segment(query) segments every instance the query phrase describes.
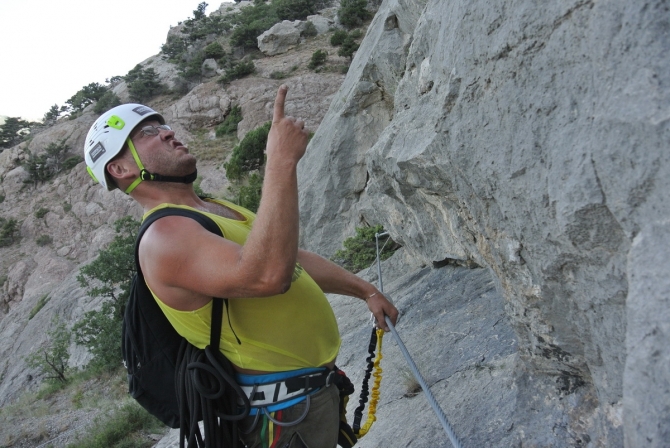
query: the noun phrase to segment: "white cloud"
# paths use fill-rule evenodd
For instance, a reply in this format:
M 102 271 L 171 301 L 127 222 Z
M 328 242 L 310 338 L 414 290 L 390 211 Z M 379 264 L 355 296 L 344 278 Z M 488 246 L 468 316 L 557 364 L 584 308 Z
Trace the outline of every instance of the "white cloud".
M 53 104 L 61 105 L 85 85 L 93 82 L 104 83 L 105 79 L 117 75 L 124 75 L 138 63 L 160 51 L 160 47 L 165 41 L 169 28 L 192 16 L 201 0 L 163 0 L 158 2 L 141 0 L 1 0 L 0 8 L 0 114 L 34 120 L 40 119 Z M 210 13 L 220 6 L 220 2 L 209 4 L 206 12 Z

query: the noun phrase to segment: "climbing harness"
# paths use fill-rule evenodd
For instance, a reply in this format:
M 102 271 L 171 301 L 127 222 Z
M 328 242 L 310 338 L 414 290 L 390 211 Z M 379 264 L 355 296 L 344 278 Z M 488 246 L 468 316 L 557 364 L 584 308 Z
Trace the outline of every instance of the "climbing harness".
M 354 432 L 358 437 L 363 437 L 369 430 L 375 419 L 376 406 L 379 398 L 379 388 L 382 370 L 379 364 L 382 358 L 381 353 L 383 330 L 373 328 L 369 349 L 370 355 L 367 359 L 368 365 L 362 387 L 360 405 L 355 411 Z M 418 369 L 397 332 L 389 317 L 385 315 L 385 321 L 418 382 L 423 390 L 429 402 L 451 442 L 454 448 L 462 448 L 462 444 L 451 427 L 443 411 L 440 407 Z M 369 408 L 367 421 L 363 427 L 359 426 L 363 409 L 368 395 L 368 384 L 373 365 L 375 366 L 375 382 L 371 393 L 372 397 Z M 379 237 L 388 236 L 388 232 L 375 233 L 377 254 L 376 260 L 378 273 L 379 291 L 384 292 L 382 279 L 379 243 Z M 375 344 L 379 349 L 374 363 L 371 361 L 374 355 Z

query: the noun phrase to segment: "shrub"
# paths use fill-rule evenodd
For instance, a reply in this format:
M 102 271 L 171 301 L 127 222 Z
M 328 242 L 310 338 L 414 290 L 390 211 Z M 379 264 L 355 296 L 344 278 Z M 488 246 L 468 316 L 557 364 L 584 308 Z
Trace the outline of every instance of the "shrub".
M 41 208 L 36 211 L 35 213 L 35 217 L 39 219 L 43 218 L 49 211 L 49 209 L 41 207 Z
M 170 35 L 167 39 L 165 44 L 161 45 L 161 52 L 165 55 L 164 59 L 174 62 L 180 61 L 182 56 L 187 50 L 188 44 L 187 40 L 178 36 Z
M 108 90 L 108 88 L 98 83 L 91 83 L 85 86 L 69 99 L 65 103 L 69 105 L 68 112 L 72 115 L 77 114 L 83 111 L 85 107 L 100 99 Z
M 287 76 L 287 74 L 281 71 L 274 71 L 269 74 L 271 79 L 277 79 L 277 80 L 286 78 Z
M 237 27 L 233 30 L 230 41 L 232 45 L 252 49 L 257 48 L 257 37 L 280 21 L 272 4 L 261 2 L 242 9 L 234 18 Z
M 361 25 L 371 17 L 371 13 L 366 9 L 367 0 L 342 0 L 338 12 L 338 17 L 341 24 L 350 29 Z
M 226 84 L 233 80 L 242 78 L 246 76 L 255 72 L 255 66 L 252 60 L 247 62 L 243 61 L 239 63 L 226 70 L 223 76 L 219 79 L 219 83 Z
M 0 194 L 0 203 L 4 202 L 5 198 L 5 195 L 4 194 Z
M 257 212 L 260 203 L 263 179 L 259 174 L 253 173 L 249 178 L 248 185 L 244 185 L 240 187 L 238 198 L 238 204 L 254 212 Z
M 134 401 L 127 401 L 123 406 L 112 413 L 96 420 L 92 428 L 88 429 L 80 439 L 68 446 L 68 448 L 107 448 L 111 447 L 122 448 L 138 448 L 154 444 L 143 444 L 137 440 L 139 433 L 159 433 L 164 426 L 155 418 Z
M 49 125 L 55 123 L 60 115 L 64 110 L 60 108 L 57 104 L 54 104 L 45 114 L 43 118 L 43 120 L 44 124 Z
M 353 53 L 359 48 L 359 44 L 355 42 L 351 36 L 347 36 L 343 43 L 338 51 L 338 55 L 345 57 L 353 58 Z
M 336 30 L 331 37 L 330 42 L 332 46 L 337 46 L 341 45 L 348 36 L 348 33 L 344 30 Z
M 267 142 L 267 137 L 272 123 L 269 122 L 260 127 L 247 133 L 243 139 L 233 150 L 230 160 L 224 165 L 227 178 L 233 180 L 239 180 L 243 174 L 261 167 L 264 162 L 264 152 Z
M 83 161 L 84 161 L 84 158 L 78 155 L 73 156 L 69 157 L 62 163 L 61 169 L 62 167 L 62 171 L 68 171 L 70 170 Z
M 13 147 L 22 141 L 26 135 L 30 134 L 30 129 L 31 123 L 16 117 L 8 117 L 2 125 L 0 125 L 0 149 L 7 148 Z
M 51 244 L 53 240 L 52 239 L 49 235 L 40 235 L 36 240 L 36 244 L 39 246 L 45 246 Z
M 158 75 L 153 68 L 144 69 L 141 64 L 137 64 L 124 78 L 128 86 L 130 98 L 136 101 L 142 103 L 166 91 L 165 86 L 158 81 Z
M 7 220 L 3 218 L 0 218 L 0 247 L 5 247 L 9 246 L 15 242 L 17 238 L 18 228 L 18 223 L 15 219 L 11 218 Z
M 67 329 L 64 322 L 60 321 L 56 315 L 52 320 L 52 328 L 47 333 L 48 336 L 46 345 L 41 348 L 27 357 L 26 361 L 29 367 L 38 369 L 42 375 L 46 375 L 47 380 L 51 380 L 66 383 L 67 379 L 66 375 L 68 368 L 69 355 L 68 348 L 70 344 L 71 334 Z
M 303 30 L 301 34 L 306 37 L 313 37 L 318 35 L 318 31 L 316 27 L 313 22 L 309 21 L 307 21 Z
M 279 20 L 288 20 L 292 21 L 299 20 L 305 20 L 308 15 L 312 15 L 316 13 L 316 9 L 314 0 L 274 0 L 272 4 L 274 7 Z
M 226 53 L 224 49 L 219 42 L 214 42 L 204 48 L 204 55 L 206 59 L 212 58 L 215 59 L 219 59 L 223 57 Z
M 29 176 L 27 182 L 37 183 L 45 181 L 64 170 L 64 161 L 66 154 L 70 148 L 63 139 L 57 143 L 55 142 L 50 143 L 45 149 L 45 153 L 38 156 L 29 153 L 27 158 L 23 164 Z M 80 160 L 82 158 L 78 156 Z
M 320 50 L 317 50 L 313 53 L 309 64 L 308 63 L 308 68 L 313 70 L 320 66 L 324 64 L 327 58 L 328 54 L 326 51 L 322 50 L 318 49 Z
M 72 207 L 72 204 L 68 202 L 63 202 L 63 208 L 66 213 L 71 211 Z
M 98 258 L 91 263 L 81 268 L 77 280 L 81 286 L 87 288 L 87 293 L 92 297 L 99 297 L 105 300 L 99 310 L 89 311 L 73 327 L 75 342 L 86 347 L 93 356 L 88 366 L 94 370 L 113 370 L 121 365 L 121 335 L 122 321 L 125 303 L 129 293 L 132 279 L 135 271 L 134 258 L 134 245 L 139 223 L 130 217 L 125 217 L 115 222 L 116 236 L 106 249 L 100 251 Z
M 200 51 L 195 54 L 187 61 L 180 64 L 179 69 L 180 74 L 184 79 L 189 80 L 197 80 L 201 78 L 202 74 L 202 65 L 204 61 L 205 57 L 204 52 Z
M 101 114 L 108 110 L 121 104 L 120 99 L 113 91 L 109 90 L 104 93 L 93 107 L 94 113 Z
M 368 227 L 356 228 L 356 236 L 346 239 L 343 243 L 344 249 L 337 251 L 331 259 L 333 261 L 352 272 L 357 272 L 370 266 L 376 259 L 376 243 L 375 234 L 384 232 L 383 226 L 379 225 L 372 227 Z M 384 241 L 384 250 L 380 250 L 380 259 L 384 260 L 390 257 L 400 246 L 395 243 L 388 235 L 379 241 Z
M 216 136 L 219 137 L 237 132 L 238 123 L 243 119 L 240 106 L 236 105 L 231 108 L 231 110 L 224 120 L 216 129 Z

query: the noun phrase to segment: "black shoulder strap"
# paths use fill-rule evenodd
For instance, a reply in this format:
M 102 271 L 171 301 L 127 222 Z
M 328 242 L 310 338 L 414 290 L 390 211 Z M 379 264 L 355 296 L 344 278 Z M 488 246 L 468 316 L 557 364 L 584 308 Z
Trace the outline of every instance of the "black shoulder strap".
M 138 232 L 135 245 L 135 262 L 138 277 L 144 280 L 139 261 L 139 245 L 142 237 L 151 224 L 157 220 L 166 216 L 181 216 L 190 218 L 195 220 L 203 226 L 206 230 L 223 238 L 223 234 L 219 226 L 209 217 L 204 214 L 187 209 L 172 207 L 166 207 L 158 210 L 150 214 L 142 223 Z M 210 344 L 216 351 L 219 348 L 220 334 L 222 322 L 223 299 L 219 298 L 213 298 L 212 315 L 212 326 L 210 336 Z

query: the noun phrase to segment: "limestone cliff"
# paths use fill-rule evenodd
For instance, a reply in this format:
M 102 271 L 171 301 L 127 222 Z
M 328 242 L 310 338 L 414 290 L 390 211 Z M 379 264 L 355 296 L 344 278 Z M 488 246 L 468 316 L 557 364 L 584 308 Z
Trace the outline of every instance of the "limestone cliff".
M 328 254 L 361 222 L 383 224 L 414 258 L 420 261 L 477 265 L 488 269 L 505 301 L 505 309 L 518 339 L 514 425 L 517 440 L 524 446 L 665 446 L 669 440 L 670 416 L 668 326 L 667 244 L 670 180 L 670 5 L 667 1 L 605 2 L 582 0 L 554 3 L 530 1 L 481 1 L 463 2 L 384 0 L 346 77 L 312 143 L 300 171 L 303 242 Z M 561 436 L 547 429 L 559 427 L 567 431 Z

